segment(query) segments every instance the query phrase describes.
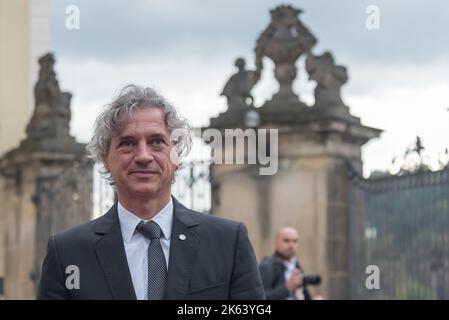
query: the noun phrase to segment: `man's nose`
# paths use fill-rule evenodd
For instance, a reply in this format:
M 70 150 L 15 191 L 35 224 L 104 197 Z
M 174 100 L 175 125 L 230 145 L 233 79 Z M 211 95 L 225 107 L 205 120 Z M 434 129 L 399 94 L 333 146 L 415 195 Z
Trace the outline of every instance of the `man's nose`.
M 154 158 L 153 157 L 151 149 L 146 143 L 139 143 L 137 148 L 136 151 L 135 160 L 137 163 L 145 165 L 153 161 Z

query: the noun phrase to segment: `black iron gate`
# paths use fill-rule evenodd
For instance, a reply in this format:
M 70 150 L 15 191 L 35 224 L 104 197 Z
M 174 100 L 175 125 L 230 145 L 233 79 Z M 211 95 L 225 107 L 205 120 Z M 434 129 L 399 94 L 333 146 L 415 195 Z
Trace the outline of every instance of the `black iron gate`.
M 389 175 L 377 178 L 364 179 L 350 167 L 349 174 L 349 215 L 350 221 L 362 217 L 364 218 L 364 236 L 360 238 L 353 236 L 350 242 L 350 261 L 352 282 L 351 287 L 352 298 L 371 299 L 449 299 L 449 168 L 438 171 L 420 171 L 399 176 Z M 367 289 L 366 280 L 369 275 L 364 272 L 369 265 L 379 267 L 380 288 Z M 352 229 L 351 233 L 356 235 L 356 230 Z
M 184 163 L 181 168 L 177 171 L 172 189 L 172 194 L 186 206 L 194 210 L 205 213 L 210 213 L 212 195 L 212 191 L 210 177 L 210 161 L 205 160 L 203 161 L 193 161 Z

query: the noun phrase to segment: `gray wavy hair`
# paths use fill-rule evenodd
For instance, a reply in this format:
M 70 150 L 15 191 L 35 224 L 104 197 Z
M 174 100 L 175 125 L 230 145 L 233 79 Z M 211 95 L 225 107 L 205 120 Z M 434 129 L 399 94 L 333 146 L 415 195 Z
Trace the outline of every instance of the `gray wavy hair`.
M 165 113 L 165 121 L 169 132 L 172 139 L 173 134 L 176 129 L 176 138 L 173 142 L 180 160 L 190 152 L 192 144 L 192 130 L 186 119 L 180 117 L 174 106 L 164 97 L 153 88 L 130 84 L 121 89 L 118 95 L 110 103 L 106 105 L 104 110 L 97 118 L 94 125 L 94 133 L 90 143 L 86 147 L 89 157 L 103 164 L 103 173 L 108 180 L 112 182 L 112 178 L 109 173 L 104 167 L 109 150 L 112 138 L 122 132 L 130 115 L 137 110 L 147 108 L 159 108 Z

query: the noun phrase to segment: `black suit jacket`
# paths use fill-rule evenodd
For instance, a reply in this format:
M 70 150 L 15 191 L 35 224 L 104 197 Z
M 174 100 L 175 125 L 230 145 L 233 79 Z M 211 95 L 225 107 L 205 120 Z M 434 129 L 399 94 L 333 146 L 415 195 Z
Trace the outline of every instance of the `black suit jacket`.
M 286 285 L 286 280 L 284 274 L 286 268 L 281 259 L 276 256 L 277 255 L 272 255 L 263 259 L 259 266 L 260 273 L 261 275 L 267 301 L 268 300 L 284 300 L 290 297 L 291 293 Z M 303 289 L 305 300 L 310 300 L 311 296 L 306 286 L 304 286 Z M 297 267 L 302 273 L 303 271 L 301 267 L 297 261 Z
M 249 240 L 246 228 L 244 224 L 189 210 L 173 198 L 174 206 L 166 295 L 166 299 L 264 299 L 264 293 L 254 252 Z M 49 238 L 47 255 L 43 263 L 42 272 L 38 293 L 38 299 L 136 299 L 127 260 L 117 212 L 117 203 L 105 215 L 88 223 L 58 234 Z M 67 289 L 66 281 L 71 273 L 65 274 L 68 265 L 76 265 L 80 273 L 80 289 Z M 178 239 L 180 234 L 185 234 L 185 240 Z

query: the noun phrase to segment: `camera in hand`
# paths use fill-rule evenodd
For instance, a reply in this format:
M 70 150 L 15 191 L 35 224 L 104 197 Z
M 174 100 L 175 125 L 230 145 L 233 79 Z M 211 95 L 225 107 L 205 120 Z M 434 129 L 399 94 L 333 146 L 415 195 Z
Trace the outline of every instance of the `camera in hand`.
M 303 285 L 319 285 L 321 283 L 321 279 L 320 275 L 303 275 Z

